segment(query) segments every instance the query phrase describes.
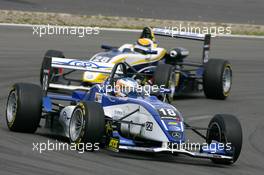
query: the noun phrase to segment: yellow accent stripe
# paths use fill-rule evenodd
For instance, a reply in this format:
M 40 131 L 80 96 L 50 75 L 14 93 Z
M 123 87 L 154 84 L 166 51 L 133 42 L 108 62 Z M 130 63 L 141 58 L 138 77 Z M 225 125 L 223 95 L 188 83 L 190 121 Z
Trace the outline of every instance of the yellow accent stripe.
M 114 64 L 121 62 L 127 58 L 129 56 L 124 56 L 126 57 L 120 58 L 118 60 L 111 62 Z

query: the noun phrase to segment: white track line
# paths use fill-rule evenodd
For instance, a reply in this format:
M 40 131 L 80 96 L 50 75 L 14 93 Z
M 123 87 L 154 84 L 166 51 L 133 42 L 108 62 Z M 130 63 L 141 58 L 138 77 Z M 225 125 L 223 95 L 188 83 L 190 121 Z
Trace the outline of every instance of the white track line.
M 242 38 L 259 39 L 264 39 L 264 36 L 250 35 L 228 35 L 220 34 L 222 35 L 217 35 L 217 37 L 230 38 Z M 103 28 L 99 27 L 100 29 L 101 30 L 106 31 L 110 31 L 127 32 L 140 32 L 143 30 L 135 29 L 131 29 L 115 28 Z M 42 26 L 48 26 L 46 25 L 38 25 L 26 24 L 22 24 L 6 23 L 0 23 L 0 26 L 18 27 L 25 27 Z M 65 27 L 85 27 L 83 26 L 62 26 Z M 55 25 L 51 25 L 49 26 L 53 26 Z M 61 26 L 56 26 L 59 27 Z
M 108 31 L 115 31 L 130 32 L 136 32 L 137 33 L 142 32 L 142 30 L 136 29 L 130 29 L 116 28 L 100 28 L 101 30 Z

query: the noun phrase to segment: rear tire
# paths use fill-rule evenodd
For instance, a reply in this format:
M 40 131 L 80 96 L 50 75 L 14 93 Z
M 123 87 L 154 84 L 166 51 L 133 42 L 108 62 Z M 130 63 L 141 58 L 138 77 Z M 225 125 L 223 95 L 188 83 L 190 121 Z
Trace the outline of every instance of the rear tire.
M 242 130 L 241 125 L 239 121 L 235 116 L 226 114 L 216 114 L 211 120 L 209 124 L 206 139 L 207 143 L 209 144 L 214 140 L 221 143 L 228 144 L 226 143 L 231 143 L 231 145 L 233 153 L 233 160 L 221 159 L 211 159 L 214 163 L 221 164 L 231 164 L 237 161 L 238 158 L 240 154 L 242 146 Z
M 207 98 L 218 99 L 225 99 L 229 96 L 231 88 L 232 82 L 232 69 L 231 65 L 227 60 L 217 59 L 210 59 L 204 66 L 203 82 L 203 86 L 204 92 Z
M 6 109 L 6 120 L 8 128 L 12 131 L 20 132 L 33 133 L 36 131 L 40 121 L 42 109 L 42 100 L 41 89 L 38 85 L 22 83 L 18 83 L 14 85 L 10 92 L 8 97 Z
M 49 65 L 50 60 L 48 60 L 52 57 L 66 58 L 65 57 L 63 53 L 63 52 L 55 50 L 48 50 L 45 54 L 43 59 L 41 68 L 40 73 L 40 82 L 42 85 L 43 81 L 43 70 L 45 66 L 46 68 L 48 63 Z M 49 73 L 49 80 L 50 78 L 51 82 L 55 82 L 58 81 L 59 76 L 62 70 L 63 69 L 57 68 L 52 68 Z M 56 75 L 58 76 L 53 76 Z
M 100 144 L 104 135 L 105 125 L 105 118 L 103 109 L 99 103 L 93 102 L 80 102 L 76 107 L 72 114 L 69 127 L 69 135 L 70 141 L 77 144 L 82 143 L 87 144 L 85 143 L 93 144 L 93 145 L 97 143 Z

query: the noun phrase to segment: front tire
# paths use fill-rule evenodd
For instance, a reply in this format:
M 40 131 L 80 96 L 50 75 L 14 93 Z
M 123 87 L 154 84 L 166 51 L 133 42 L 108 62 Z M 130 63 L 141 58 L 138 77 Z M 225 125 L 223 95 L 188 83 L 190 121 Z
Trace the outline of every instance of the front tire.
M 204 92 L 207 98 L 218 99 L 225 99 L 229 96 L 231 88 L 232 82 L 232 69 L 231 65 L 227 60 L 217 59 L 210 59 L 204 66 L 203 82 L 203 86 Z
M 226 114 L 216 114 L 211 120 L 209 124 L 206 137 L 208 138 L 206 140 L 208 144 L 212 143 L 213 140 L 222 143 L 226 144 L 229 143 L 231 144 L 231 153 L 232 151 L 233 160 L 221 159 L 212 159 L 213 162 L 219 164 L 231 164 L 237 161 L 238 158 L 240 154 L 242 146 L 242 129 L 239 121 L 235 116 Z
M 13 86 L 13 87 L 10 92 L 8 97 L 6 109 L 6 120 L 8 128 L 12 131 L 20 132 L 33 133 L 36 131 L 40 121 L 42 109 L 42 94 L 41 89 L 39 86 L 32 84 L 22 83 L 18 83 Z
M 104 134 L 105 124 L 105 118 L 103 109 L 99 103 L 93 102 L 80 102 L 76 107 L 72 114 L 69 127 L 69 135 L 70 141 L 77 144 L 82 143 L 87 144 L 85 143 L 93 144 L 93 145 L 97 143 L 100 144 L 102 140 Z

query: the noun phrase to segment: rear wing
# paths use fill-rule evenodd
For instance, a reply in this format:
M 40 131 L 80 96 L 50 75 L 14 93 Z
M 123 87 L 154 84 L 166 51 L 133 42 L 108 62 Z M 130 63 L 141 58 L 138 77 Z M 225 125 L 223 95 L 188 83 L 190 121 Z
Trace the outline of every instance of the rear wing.
M 175 38 L 179 38 L 193 40 L 202 41 L 203 43 L 203 47 L 202 62 L 205 63 L 207 62 L 209 58 L 209 54 L 211 38 L 211 34 L 200 34 L 187 32 L 175 31 L 170 29 L 154 28 L 153 27 L 153 32 L 155 35 L 169 37 Z
M 68 70 L 77 71 L 94 72 L 98 73 L 111 74 L 115 64 L 107 63 L 101 63 L 90 61 L 65 58 L 51 57 L 45 57 L 44 60 L 42 68 L 42 86 L 43 94 L 46 95 L 49 89 L 54 89 L 75 90 L 87 90 L 91 89 L 89 87 L 79 86 L 67 85 L 55 83 L 51 83 L 50 79 L 52 78 L 50 74 L 53 68 L 70 69 Z M 117 75 L 118 74 L 122 74 L 122 70 L 116 70 Z

